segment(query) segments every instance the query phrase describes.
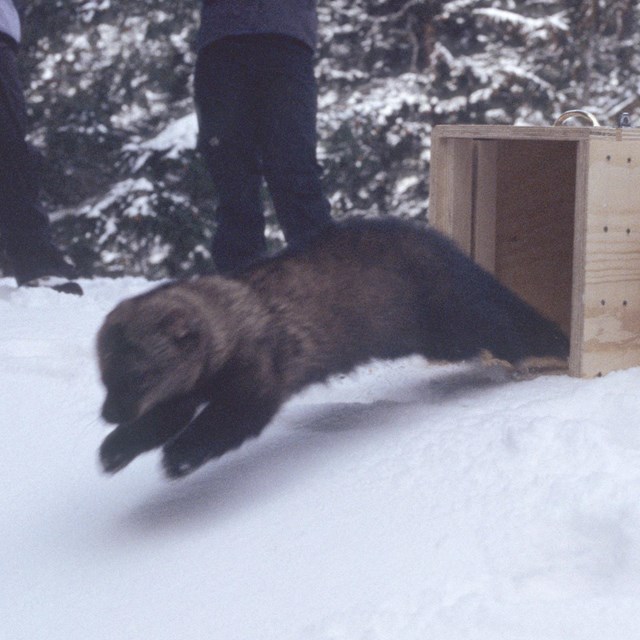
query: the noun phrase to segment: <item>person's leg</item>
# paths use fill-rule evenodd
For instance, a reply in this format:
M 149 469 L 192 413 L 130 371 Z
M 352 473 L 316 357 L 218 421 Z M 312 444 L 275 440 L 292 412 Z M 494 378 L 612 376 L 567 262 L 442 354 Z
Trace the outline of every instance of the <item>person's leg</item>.
M 17 271 L 25 273 L 15 274 L 22 279 L 41 261 L 46 261 L 46 254 L 52 249 L 50 229 L 48 218 L 38 203 L 37 169 L 34 155 L 25 140 L 27 122 L 26 107 L 18 75 L 15 52 L 7 45 L 0 43 L 0 229 L 7 252 Z
M 265 48 L 263 68 L 255 71 L 260 82 L 264 105 L 261 111 L 260 134 L 263 169 L 279 222 L 289 243 L 296 243 L 314 234 L 331 222 L 330 205 L 322 190 L 321 170 L 316 157 L 317 134 L 316 130 L 317 90 L 313 67 L 313 54 L 306 46 L 287 38 L 273 38 Z
M 199 122 L 199 145 L 213 180 L 219 200 L 217 211 L 217 228 L 212 248 L 214 262 L 219 271 L 225 273 L 240 268 L 263 254 L 266 249 L 264 216 L 260 192 L 262 182 L 257 154 L 255 117 L 257 106 L 254 99 L 251 70 L 243 52 L 243 44 L 234 40 L 218 42 L 199 53 L 195 75 L 195 99 Z

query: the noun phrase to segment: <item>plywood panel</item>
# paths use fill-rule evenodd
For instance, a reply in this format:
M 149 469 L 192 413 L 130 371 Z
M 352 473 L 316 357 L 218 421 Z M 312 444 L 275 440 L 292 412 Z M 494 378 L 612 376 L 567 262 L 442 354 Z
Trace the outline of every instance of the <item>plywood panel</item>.
M 583 310 L 582 375 L 593 376 L 617 369 L 640 365 L 640 150 L 638 143 L 595 140 L 590 143 L 587 194 Z
M 571 324 L 572 273 L 577 155 L 577 145 L 571 142 L 516 140 L 505 140 L 498 143 L 497 172 L 497 193 L 495 273 L 502 282 L 520 295 L 539 311 L 556 322 L 569 335 Z

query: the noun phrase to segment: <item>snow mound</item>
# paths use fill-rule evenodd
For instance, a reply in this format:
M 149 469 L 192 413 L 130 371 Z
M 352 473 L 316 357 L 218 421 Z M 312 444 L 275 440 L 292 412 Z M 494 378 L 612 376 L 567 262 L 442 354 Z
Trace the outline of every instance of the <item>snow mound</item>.
M 102 394 L 94 358 L 94 336 L 105 314 L 120 300 L 152 286 L 142 279 L 84 281 L 85 297 L 78 298 L 44 290 L 16 290 L 10 280 L 0 278 L 0 428 L 2 432 L 2 491 L 0 495 L 0 616 L 4 635 L 13 640 L 220 638 L 226 640 L 366 640 L 483 639 L 579 640 L 636 637 L 640 619 L 637 595 L 640 591 L 640 369 L 619 372 L 592 381 L 558 376 L 514 383 L 502 371 L 477 365 L 435 366 L 416 358 L 365 366 L 351 375 L 308 390 L 288 403 L 261 437 L 179 482 L 167 482 L 160 473 L 157 453 L 147 454 L 112 479 L 99 474 L 95 453 L 106 431 L 98 417 Z

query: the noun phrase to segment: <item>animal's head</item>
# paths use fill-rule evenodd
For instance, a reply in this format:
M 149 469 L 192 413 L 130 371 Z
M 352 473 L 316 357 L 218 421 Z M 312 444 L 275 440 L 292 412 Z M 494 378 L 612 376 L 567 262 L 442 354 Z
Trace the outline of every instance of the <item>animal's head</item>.
M 105 420 L 112 423 L 131 422 L 159 403 L 192 391 L 201 377 L 207 361 L 203 322 L 198 310 L 171 295 L 152 295 L 124 300 L 107 317 L 98 334 L 97 347 L 100 373 L 107 392 L 101 415 Z

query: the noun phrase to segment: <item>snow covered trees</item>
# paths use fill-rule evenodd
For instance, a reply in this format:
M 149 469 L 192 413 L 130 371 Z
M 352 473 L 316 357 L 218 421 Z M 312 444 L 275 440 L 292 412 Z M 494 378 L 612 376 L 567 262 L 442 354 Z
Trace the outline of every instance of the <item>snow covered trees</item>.
M 431 126 L 441 123 L 551 124 L 557 115 L 568 108 L 590 108 L 604 124 L 614 124 L 621 111 L 638 112 L 640 105 L 640 8 L 635 0 L 320 0 L 321 42 L 318 55 L 320 156 L 325 170 L 325 186 L 336 215 L 381 214 L 427 218 Z M 23 62 L 27 96 L 32 109 L 32 141 L 46 153 L 44 192 L 61 244 L 66 245 L 85 273 L 140 273 L 159 277 L 200 271 L 206 258 L 214 223 L 215 194 L 193 148 L 196 127 L 191 99 L 192 44 L 198 18 L 198 3 L 191 0 L 130 0 L 126 3 L 103 0 L 35 0 L 28 5 Z M 271 216 L 273 243 L 278 243 L 277 228 Z

